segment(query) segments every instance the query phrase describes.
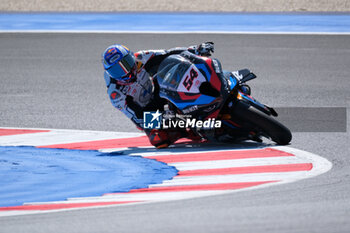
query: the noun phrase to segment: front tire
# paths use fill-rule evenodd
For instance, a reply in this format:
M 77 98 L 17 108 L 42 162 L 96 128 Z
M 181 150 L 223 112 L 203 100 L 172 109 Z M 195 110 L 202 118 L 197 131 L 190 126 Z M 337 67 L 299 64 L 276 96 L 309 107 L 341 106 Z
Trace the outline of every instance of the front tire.
M 233 109 L 232 114 L 234 118 L 238 118 L 240 121 L 248 123 L 249 130 L 252 130 L 257 133 L 261 132 L 271 138 L 275 142 L 280 145 L 288 145 L 292 138 L 292 135 L 289 129 L 279 122 L 270 116 L 260 111 L 247 103 L 245 103 L 242 101 L 238 101 Z

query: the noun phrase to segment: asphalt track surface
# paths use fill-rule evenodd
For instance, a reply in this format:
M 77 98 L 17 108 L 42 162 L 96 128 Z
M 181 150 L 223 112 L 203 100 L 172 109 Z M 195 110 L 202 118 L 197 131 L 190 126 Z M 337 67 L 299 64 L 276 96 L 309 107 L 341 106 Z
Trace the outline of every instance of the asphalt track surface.
M 112 107 L 107 97 L 102 76 L 103 71 L 100 62 L 100 55 L 107 46 L 116 42 L 125 44 L 134 51 L 141 49 L 170 47 L 197 44 L 203 41 L 214 41 L 216 45 L 215 57 L 221 59 L 224 69 L 231 70 L 248 67 L 257 74 L 258 78 L 250 83 L 255 98 L 274 107 L 350 107 L 349 82 L 350 65 L 350 37 L 338 35 L 277 35 L 153 34 L 10 34 L 2 33 L 0 37 L 0 118 L 1 126 L 99 130 L 136 132 L 135 127 L 123 116 Z M 350 228 L 350 187 L 349 132 L 329 133 L 304 132 L 294 133 L 291 146 L 320 155 L 333 163 L 332 170 L 322 175 L 293 183 L 266 188 L 224 195 L 177 201 L 130 206 L 120 206 L 95 209 L 76 210 L 45 214 L 5 217 L 0 218 L 0 232 L 214 232 L 349 232 Z

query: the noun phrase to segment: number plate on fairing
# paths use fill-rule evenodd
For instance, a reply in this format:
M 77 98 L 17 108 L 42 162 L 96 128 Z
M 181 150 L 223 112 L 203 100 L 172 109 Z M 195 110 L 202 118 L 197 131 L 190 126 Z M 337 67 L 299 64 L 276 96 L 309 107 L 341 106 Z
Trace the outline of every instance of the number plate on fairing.
M 184 75 L 183 76 L 181 80 L 177 90 L 178 92 L 193 93 L 200 93 L 199 88 L 200 84 L 207 81 L 206 80 L 205 78 L 195 65 L 191 65 Z

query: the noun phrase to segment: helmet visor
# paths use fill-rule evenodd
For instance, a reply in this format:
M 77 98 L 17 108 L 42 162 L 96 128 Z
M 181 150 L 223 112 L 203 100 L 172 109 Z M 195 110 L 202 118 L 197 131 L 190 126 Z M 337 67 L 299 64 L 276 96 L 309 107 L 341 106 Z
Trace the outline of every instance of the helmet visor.
M 108 69 L 106 70 L 109 75 L 113 78 L 118 80 L 122 80 L 125 76 L 127 76 L 134 70 L 135 64 L 135 60 L 132 54 L 128 53 L 130 54 L 127 55 L 122 59 L 118 62 L 113 65 Z

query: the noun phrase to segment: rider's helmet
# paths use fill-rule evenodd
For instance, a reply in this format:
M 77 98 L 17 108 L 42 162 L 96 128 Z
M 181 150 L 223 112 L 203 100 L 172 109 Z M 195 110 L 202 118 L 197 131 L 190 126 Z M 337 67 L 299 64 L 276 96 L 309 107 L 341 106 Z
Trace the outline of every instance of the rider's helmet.
M 122 85 L 126 85 L 131 83 L 135 81 L 136 77 L 134 73 L 136 66 L 135 58 L 132 52 L 128 48 L 123 45 L 116 44 L 108 47 L 104 52 L 102 56 L 103 64 L 107 74 L 119 84 Z

